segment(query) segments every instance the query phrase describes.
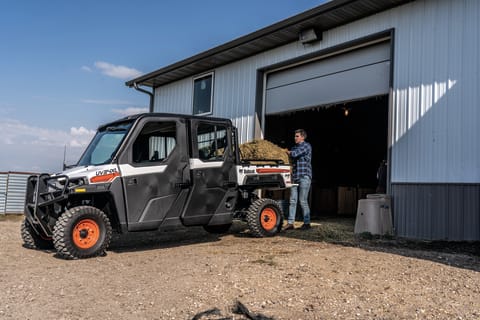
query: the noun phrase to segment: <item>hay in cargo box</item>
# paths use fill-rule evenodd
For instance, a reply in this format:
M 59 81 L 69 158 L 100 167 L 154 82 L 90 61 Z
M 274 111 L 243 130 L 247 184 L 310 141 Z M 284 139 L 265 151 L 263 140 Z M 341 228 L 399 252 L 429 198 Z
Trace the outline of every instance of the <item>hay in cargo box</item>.
M 285 151 L 285 149 L 283 149 L 273 143 L 269 141 L 257 139 L 250 142 L 245 143 L 240 146 L 240 151 L 242 159 L 247 160 L 266 160 L 264 159 L 273 160 L 282 160 L 285 164 L 289 164 L 289 159 L 288 155 Z

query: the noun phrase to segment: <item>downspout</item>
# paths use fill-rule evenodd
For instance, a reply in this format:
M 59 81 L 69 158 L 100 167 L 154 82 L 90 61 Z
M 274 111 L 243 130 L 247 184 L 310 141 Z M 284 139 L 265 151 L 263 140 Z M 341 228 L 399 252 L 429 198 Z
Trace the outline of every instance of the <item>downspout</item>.
M 138 91 L 149 95 L 150 99 L 149 106 L 149 111 L 151 114 L 154 110 L 154 95 L 153 93 L 139 87 L 137 83 L 135 81 L 133 84 L 134 89 Z

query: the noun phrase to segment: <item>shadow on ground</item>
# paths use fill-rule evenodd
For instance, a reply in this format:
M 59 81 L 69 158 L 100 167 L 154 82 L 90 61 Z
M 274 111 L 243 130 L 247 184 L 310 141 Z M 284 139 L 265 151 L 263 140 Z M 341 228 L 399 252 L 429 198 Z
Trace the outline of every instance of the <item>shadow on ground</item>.
M 329 243 L 342 246 L 359 248 L 370 251 L 382 252 L 431 261 L 451 266 L 480 272 L 480 241 L 470 242 L 424 241 L 413 240 L 391 237 L 379 237 L 368 234 L 354 235 L 354 229 L 355 217 L 329 217 L 312 221 L 312 229 L 304 231 L 300 230 L 282 231 L 278 236 L 282 237 Z M 171 229 L 147 232 L 131 233 L 113 236 L 109 250 L 118 253 L 153 250 L 183 246 L 202 243 L 213 243 L 221 240 L 223 235 L 209 234 L 200 227 L 177 227 Z M 242 222 L 235 222 L 228 233 L 240 238 L 252 238 L 246 224 Z M 23 215 L 0 215 L 0 221 L 19 221 L 23 220 Z M 296 228 L 300 227 L 301 223 L 297 223 Z M 54 252 L 49 250 L 45 252 Z
M 359 235 L 354 235 L 354 226 L 355 220 L 352 216 L 347 218 L 330 218 L 320 219 L 312 222 L 312 229 L 305 231 L 300 230 L 284 231 L 279 235 L 291 238 L 330 243 L 343 246 L 360 248 L 365 250 L 381 252 L 400 255 L 413 258 L 422 259 L 460 268 L 473 270 L 479 272 L 480 270 L 480 241 L 470 242 L 430 241 L 412 240 L 405 239 L 388 236 L 384 237 L 378 236 L 374 236 L 368 233 L 364 233 Z
M 220 235 L 210 234 L 204 231 L 202 227 L 177 227 L 170 229 L 146 232 L 136 232 L 124 234 L 114 234 L 108 250 L 119 253 L 126 252 L 144 251 L 183 246 L 202 243 L 216 242 L 220 240 Z

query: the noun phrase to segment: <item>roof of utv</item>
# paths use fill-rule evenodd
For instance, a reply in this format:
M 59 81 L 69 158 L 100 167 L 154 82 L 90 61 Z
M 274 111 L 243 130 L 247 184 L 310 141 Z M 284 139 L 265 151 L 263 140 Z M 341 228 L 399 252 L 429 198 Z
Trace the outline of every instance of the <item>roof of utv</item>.
M 125 117 L 109 123 L 101 125 L 98 129 L 106 128 L 106 127 L 114 125 L 125 122 L 130 122 L 130 121 L 134 122 L 144 118 L 161 118 L 182 119 L 189 120 L 194 119 L 211 121 L 226 122 L 230 125 L 232 124 L 231 120 L 226 118 L 222 118 L 206 116 L 198 116 L 182 114 L 162 113 L 140 113 L 142 114 L 137 114 Z

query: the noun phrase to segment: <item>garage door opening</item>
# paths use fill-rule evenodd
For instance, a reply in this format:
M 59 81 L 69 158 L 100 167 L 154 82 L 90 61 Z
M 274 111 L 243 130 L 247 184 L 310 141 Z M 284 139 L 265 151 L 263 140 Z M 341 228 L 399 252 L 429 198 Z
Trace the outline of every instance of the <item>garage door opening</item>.
M 356 213 L 357 200 L 363 198 L 369 193 L 374 193 L 377 185 L 377 170 L 381 161 L 387 159 L 388 144 L 388 94 L 358 101 L 312 108 L 305 110 L 279 114 L 267 115 L 265 119 L 265 138 L 284 148 L 291 148 L 294 144 L 294 130 L 300 128 L 306 129 L 308 136 L 307 141 L 311 142 L 313 149 L 312 161 L 313 171 L 312 186 L 310 196 L 310 203 L 313 215 L 352 214 Z

